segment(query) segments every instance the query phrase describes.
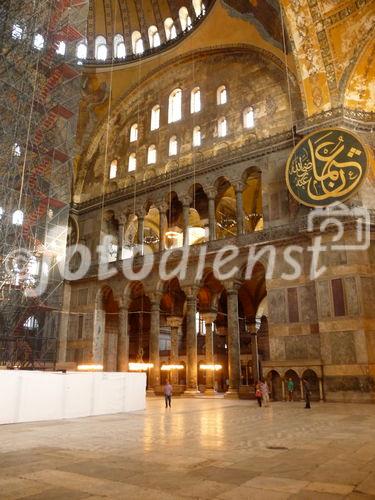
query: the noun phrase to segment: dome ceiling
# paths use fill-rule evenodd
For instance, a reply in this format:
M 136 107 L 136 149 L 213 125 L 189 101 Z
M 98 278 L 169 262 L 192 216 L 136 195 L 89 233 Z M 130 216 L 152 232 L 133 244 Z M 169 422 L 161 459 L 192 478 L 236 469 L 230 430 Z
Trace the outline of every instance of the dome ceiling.
M 107 48 L 107 60 L 118 56 L 116 52 L 116 36 L 123 37 L 124 49 L 127 57 L 135 53 L 148 53 L 150 49 L 156 50 L 163 47 L 168 40 L 177 40 L 189 31 L 203 16 L 214 0 L 166 0 L 90 0 L 87 34 L 88 48 L 88 59 L 97 58 L 95 41 L 99 37 L 104 37 Z M 135 46 L 135 39 L 137 35 L 141 37 L 143 46 L 141 52 L 137 52 Z M 152 39 L 157 29 L 157 38 Z

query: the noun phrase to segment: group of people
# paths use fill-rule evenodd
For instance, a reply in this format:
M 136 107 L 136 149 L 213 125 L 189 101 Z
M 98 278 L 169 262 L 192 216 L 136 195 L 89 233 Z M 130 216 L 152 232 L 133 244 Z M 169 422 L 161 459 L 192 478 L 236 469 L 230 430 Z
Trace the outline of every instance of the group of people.
M 268 407 L 269 401 L 269 390 L 267 382 L 265 380 L 261 380 L 256 383 L 255 389 L 255 395 L 258 402 L 259 407 L 263 405 Z M 303 388 L 305 401 L 305 406 L 306 410 L 311 408 L 310 400 L 311 394 L 310 384 L 306 379 L 302 379 Z M 295 385 L 293 380 L 290 377 L 287 382 L 288 401 L 292 402 L 294 399 L 294 395 Z

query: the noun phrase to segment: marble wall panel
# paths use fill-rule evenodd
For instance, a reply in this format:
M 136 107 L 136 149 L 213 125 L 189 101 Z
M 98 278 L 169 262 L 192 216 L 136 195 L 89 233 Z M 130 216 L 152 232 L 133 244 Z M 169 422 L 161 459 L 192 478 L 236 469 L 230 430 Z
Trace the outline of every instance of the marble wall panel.
M 269 291 L 268 295 L 269 313 L 269 319 L 270 323 L 286 323 L 287 320 L 286 315 L 286 308 L 285 289 L 274 289 Z
M 355 332 L 331 332 L 330 336 L 331 352 L 331 358 L 333 364 L 353 364 L 357 362 L 356 357 L 355 341 L 354 336 Z

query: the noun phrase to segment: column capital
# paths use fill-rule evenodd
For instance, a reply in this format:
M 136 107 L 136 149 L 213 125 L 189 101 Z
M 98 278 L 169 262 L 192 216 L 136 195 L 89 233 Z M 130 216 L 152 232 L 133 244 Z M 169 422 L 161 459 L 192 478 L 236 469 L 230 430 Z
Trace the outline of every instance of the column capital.
M 158 210 L 160 215 L 163 214 L 165 215 L 169 207 L 167 203 L 165 202 L 163 202 L 159 204 L 158 203 L 157 208 Z
M 143 209 L 137 209 L 135 215 L 136 215 L 138 219 L 144 219 L 146 215 L 146 211 Z
M 192 300 L 196 300 L 199 289 L 199 286 L 197 285 L 186 285 L 181 287 L 182 291 L 185 293 L 187 301 Z
M 238 291 L 242 284 L 240 280 L 232 280 L 228 281 L 224 281 L 223 284 L 225 288 L 228 295 L 231 294 L 238 294 Z
M 124 297 L 119 299 L 119 310 L 127 310 L 129 306 L 130 300 L 130 298 L 128 297 Z
M 162 292 L 155 291 L 157 292 L 148 293 L 148 297 L 151 303 L 151 308 L 154 309 L 159 308 L 162 295 Z
M 118 218 L 119 225 L 125 226 L 127 223 L 128 219 L 128 215 L 126 214 L 120 214 Z
M 211 324 L 216 320 L 217 316 L 217 311 L 208 311 L 206 312 L 202 312 L 200 313 L 202 317 L 206 324 Z
M 183 317 L 177 316 L 168 316 L 167 319 L 167 325 L 172 328 L 180 328 L 183 322 Z
M 180 200 L 181 202 L 184 207 L 189 207 L 189 209 L 192 202 L 192 198 L 190 196 L 186 195 L 185 195 L 180 198 Z
M 236 192 L 243 192 L 244 188 L 245 190 L 246 184 L 241 180 L 237 180 L 233 182 L 233 186 Z
M 208 199 L 214 200 L 217 194 L 217 189 L 214 187 L 207 187 L 209 188 L 205 188 L 204 191 L 206 194 Z

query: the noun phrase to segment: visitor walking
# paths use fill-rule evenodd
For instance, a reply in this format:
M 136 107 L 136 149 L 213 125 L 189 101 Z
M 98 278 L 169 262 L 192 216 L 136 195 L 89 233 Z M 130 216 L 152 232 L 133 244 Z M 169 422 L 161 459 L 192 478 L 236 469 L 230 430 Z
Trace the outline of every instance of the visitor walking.
M 263 406 L 262 405 L 262 393 L 259 381 L 258 381 L 255 388 L 255 396 L 257 400 L 259 407 Z
M 165 404 L 165 408 L 171 408 L 171 401 L 173 390 L 172 385 L 167 381 L 164 387 Z
M 303 382 L 303 386 L 305 399 L 305 409 L 311 409 L 310 400 L 311 393 L 310 386 L 309 382 L 305 379 L 303 379 L 302 382 Z
M 295 385 L 292 379 L 290 377 L 287 382 L 288 397 L 290 402 L 294 400 L 293 396 Z
M 262 401 L 265 407 L 267 407 L 269 404 L 269 389 L 266 381 L 262 380 L 260 383 L 260 388 L 262 396 Z

